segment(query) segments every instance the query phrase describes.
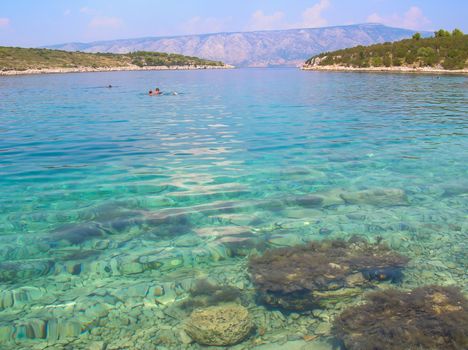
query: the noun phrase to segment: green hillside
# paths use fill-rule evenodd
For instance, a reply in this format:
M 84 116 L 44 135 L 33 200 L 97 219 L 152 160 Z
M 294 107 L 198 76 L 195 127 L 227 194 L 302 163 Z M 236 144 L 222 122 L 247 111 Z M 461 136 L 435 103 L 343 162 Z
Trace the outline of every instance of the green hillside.
M 140 67 L 151 66 L 192 66 L 196 65 L 201 66 L 223 66 L 222 62 L 211 61 L 198 58 L 174 54 L 151 52 L 143 52 L 143 51 L 126 54 L 96 53 L 71 52 L 59 50 L 6 47 L 0 47 L 0 71 L 37 69 L 78 68 L 99 68 L 124 67 L 135 65 Z
M 305 67 L 324 66 L 336 65 L 346 67 L 364 68 L 373 67 L 398 67 L 402 66 L 414 68 L 423 67 L 433 67 L 442 68 L 448 70 L 463 69 L 468 67 L 468 35 L 464 35 L 460 30 L 456 29 L 451 33 L 444 30 L 437 31 L 433 37 L 423 38 L 417 32 L 412 38 L 390 43 L 390 42 L 368 46 L 362 46 L 330 52 L 323 53 L 315 56 L 306 61 Z

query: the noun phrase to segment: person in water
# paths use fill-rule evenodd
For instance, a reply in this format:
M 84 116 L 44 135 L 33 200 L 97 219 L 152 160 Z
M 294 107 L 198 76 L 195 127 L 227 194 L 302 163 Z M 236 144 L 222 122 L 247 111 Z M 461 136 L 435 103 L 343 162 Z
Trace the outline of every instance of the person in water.
M 149 95 L 152 96 L 161 95 L 162 93 L 159 88 L 156 88 L 154 91 L 152 90 L 149 91 Z

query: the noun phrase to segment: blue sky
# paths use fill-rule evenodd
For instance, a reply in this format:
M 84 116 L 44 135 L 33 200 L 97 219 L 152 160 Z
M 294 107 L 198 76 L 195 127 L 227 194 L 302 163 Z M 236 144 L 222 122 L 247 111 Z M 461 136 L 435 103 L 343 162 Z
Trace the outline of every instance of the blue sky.
M 245 0 L 232 1 L 212 0 L 51 0 L 0 0 L 0 45 L 23 46 L 36 46 L 77 41 L 85 42 L 99 40 L 153 36 L 192 34 L 213 32 L 279 29 L 305 27 L 318 27 L 369 22 L 377 22 L 393 26 L 421 30 L 432 30 L 441 28 L 452 29 L 456 27 L 468 32 L 468 0 L 429 0 L 419 1 L 389 0 Z

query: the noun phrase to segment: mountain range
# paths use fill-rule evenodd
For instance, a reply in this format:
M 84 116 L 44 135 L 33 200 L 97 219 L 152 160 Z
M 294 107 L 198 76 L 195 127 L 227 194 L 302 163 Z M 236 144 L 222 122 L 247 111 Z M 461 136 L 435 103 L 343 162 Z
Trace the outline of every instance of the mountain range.
M 220 61 L 237 66 L 244 67 L 300 66 L 308 58 L 319 53 L 357 46 L 400 40 L 411 37 L 416 31 L 390 27 L 379 24 L 366 23 L 353 25 L 318 28 L 222 33 L 165 37 L 153 37 L 92 42 L 88 43 L 68 43 L 48 46 L 46 48 L 73 51 L 115 53 L 125 53 L 137 51 L 150 51 L 182 54 L 212 60 Z

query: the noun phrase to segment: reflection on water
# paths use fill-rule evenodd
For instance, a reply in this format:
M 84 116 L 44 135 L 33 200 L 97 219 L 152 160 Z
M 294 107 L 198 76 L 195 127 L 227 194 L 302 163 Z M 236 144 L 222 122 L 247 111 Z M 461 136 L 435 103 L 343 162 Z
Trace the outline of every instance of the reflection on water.
M 463 294 L 467 292 L 467 167 L 467 86 L 466 77 L 330 73 L 253 69 L 205 72 L 129 72 L 1 78 L 0 83 L 0 343 L 1 349 L 44 349 L 47 344 L 78 349 L 197 349 L 207 345 L 221 345 L 239 349 L 373 349 L 377 329 L 392 329 L 393 335 L 410 346 L 431 348 L 434 338 L 425 332 L 452 334 L 453 341 L 444 337 L 444 348 L 466 348 L 467 308 Z M 429 310 L 409 297 L 404 303 L 420 312 L 413 338 L 399 333 L 401 322 L 387 323 L 378 310 L 399 313 L 388 305 L 408 291 L 438 307 Z M 142 91 L 155 82 L 183 95 L 150 99 Z M 120 88 L 108 90 L 91 88 L 110 83 Z M 373 330 L 366 329 L 369 318 L 379 322 Z M 382 295 L 366 296 L 371 289 L 381 290 Z M 424 321 L 435 318 L 438 323 L 428 326 Z M 384 344 L 399 344 L 395 337 Z M 366 334 L 365 341 L 354 334 Z

